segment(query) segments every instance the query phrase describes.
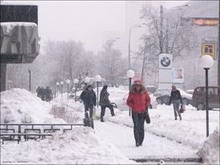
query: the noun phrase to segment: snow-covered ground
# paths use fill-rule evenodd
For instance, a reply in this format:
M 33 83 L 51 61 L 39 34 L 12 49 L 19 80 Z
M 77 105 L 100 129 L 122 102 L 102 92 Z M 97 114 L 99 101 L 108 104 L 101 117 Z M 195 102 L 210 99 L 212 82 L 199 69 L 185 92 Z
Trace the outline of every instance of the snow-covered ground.
M 150 157 L 196 157 L 196 153 L 204 159 L 208 163 L 219 163 L 219 144 L 215 144 L 219 139 L 219 111 L 210 111 L 210 135 L 215 130 L 215 134 L 206 139 L 205 111 L 198 111 L 191 106 L 186 106 L 186 110 L 182 115 L 184 119 L 175 121 L 172 106 L 158 105 L 156 109 L 150 109 L 151 123 L 145 125 L 146 136 L 145 141 L 143 146 L 139 148 L 135 147 L 132 128 L 133 126 L 132 120 L 128 113 L 128 108 L 125 104 L 124 98 L 127 93 L 127 88 L 109 88 L 110 97 L 111 101 L 116 103 L 119 107 L 115 109 L 116 116 L 111 117 L 109 110 L 107 108 L 105 118 L 106 122 L 102 123 L 97 120 L 95 123 L 95 132 L 89 128 L 76 128 L 68 134 L 59 135 L 40 141 L 32 141 L 24 142 L 18 145 L 14 143 L 4 145 L 0 152 L 4 155 L 11 155 L 6 157 L 2 156 L 3 161 L 26 161 L 40 164 L 49 162 L 68 163 L 96 163 L 100 164 L 105 163 L 111 163 L 115 164 L 124 163 L 131 163 L 127 158 Z M 19 112 L 19 108 L 27 116 L 31 116 L 31 122 L 43 122 L 48 121 L 56 123 L 60 122 L 75 123 L 81 123 L 84 116 L 84 109 L 83 104 L 76 102 L 72 99 L 66 99 L 66 94 L 58 97 L 50 103 L 43 102 L 35 96 L 27 91 L 20 89 L 15 89 L 1 93 L 2 109 L 1 119 L 11 122 L 21 122 L 23 117 Z M 60 108 L 65 107 L 65 113 L 60 117 L 54 118 L 51 112 Z M 96 109 L 95 119 L 98 119 L 100 114 L 100 107 Z M 34 145 L 35 149 L 31 149 Z M 123 107 L 123 110 L 118 109 Z
M 126 156 L 131 159 L 158 158 L 156 159 L 173 158 L 197 158 L 196 151 L 190 147 L 178 143 L 174 141 L 169 140 L 166 138 L 162 138 L 152 134 L 145 132 L 145 139 L 143 143 L 143 146 L 137 148 L 135 145 L 134 137 L 133 132 L 133 128 L 129 127 L 127 127 L 109 122 L 107 122 L 103 123 L 99 121 L 95 122 L 95 130 L 96 134 L 115 144 L 122 152 Z
M 154 109 L 150 109 L 149 111 L 151 119 L 151 124 L 144 125 L 146 132 L 170 139 L 183 144 L 192 148 L 198 151 L 203 145 L 206 140 L 207 140 L 206 135 L 206 111 L 197 111 L 195 107 L 190 106 L 186 106 L 186 111 L 182 115 L 183 121 L 178 120 L 174 120 L 173 106 L 159 105 Z M 112 118 L 108 110 L 105 119 L 114 123 L 115 123 L 132 127 L 133 125 L 131 118 L 128 114 L 128 111 L 123 111 L 116 110 L 116 116 Z M 215 130 L 219 130 L 220 111 L 209 111 L 209 125 L 210 135 Z M 108 90 L 113 101 L 115 97 L 117 105 L 118 104 L 122 103 L 125 108 L 125 103 L 123 98 L 127 91 L 126 89 L 118 88 L 120 89 L 115 88 L 111 88 Z M 219 162 L 219 152 L 217 152 L 214 157 Z M 219 145 L 215 145 L 219 151 L 220 148 Z M 219 136 L 215 137 L 219 140 Z M 151 99 L 155 101 L 155 98 Z M 128 106 L 126 109 L 128 110 Z
M 9 164 L 110 164 L 135 164 L 135 162 L 129 160 L 113 145 L 105 141 L 97 136 L 91 128 L 87 127 L 76 127 L 71 132 L 64 134 L 58 134 L 50 138 L 44 140 L 38 141 L 31 141 L 23 142 L 19 144 L 15 143 L 11 143 L 6 145 L 1 145 L 1 153 L 2 163 Z
M 131 161 L 120 152 L 116 147 L 109 142 L 104 141 L 103 139 L 97 136 L 91 128 L 87 127 L 75 127 L 72 131 L 66 134 L 57 134 L 50 138 L 47 138 L 43 140 L 31 141 L 22 142 L 18 144 L 14 142 L 5 142 L 5 144 L 1 146 L 1 164 L 72 164 L 107 164 L 110 162 L 114 164 L 135 164 L 135 162 Z M 68 100 L 64 98 L 59 97 L 50 103 L 44 102 L 42 101 L 33 94 L 23 89 L 13 89 L 1 93 L 1 121 L 8 123 L 28 123 L 26 122 L 35 123 L 64 123 L 68 122 L 73 123 L 82 123 L 83 114 L 82 111 L 82 104 L 76 103 L 72 100 Z M 65 107 L 64 115 L 62 120 L 59 115 L 56 119 L 52 114 L 54 109 L 56 110 L 60 108 Z M 74 106 L 64 106 L 69 104 Z M 24 118 L 28 118 L 25 121 Z

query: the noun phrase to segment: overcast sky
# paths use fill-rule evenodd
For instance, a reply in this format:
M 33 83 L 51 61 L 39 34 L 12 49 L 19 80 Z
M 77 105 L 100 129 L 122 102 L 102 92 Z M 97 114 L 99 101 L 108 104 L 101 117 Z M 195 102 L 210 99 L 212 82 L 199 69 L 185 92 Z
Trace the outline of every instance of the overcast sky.
M 39 27 L 39 32 L 41 39 L 41 43 L 49 39 L 52 40 L 74 40 L 83 42 L 87 50 L 97 51 L 100 50 L 106 39 L 108 33 L 116 32 L 125 33 L 125 38 L 126 36 L 126 18 L 126 1 L 32 1 L 30 2 L 38 5 Z M 184 1 L 174 1 L 170 2 L 166 1 L 157 2 L 155 1 L 151 1 L 153 5 L 157 5 L 162 3 L 165 6 L 170 8 L 185 3 Z M 137 9 L 137 13 L 138 13 L 140 9 Z M 20 0 L 19 3 L 23 3 Z

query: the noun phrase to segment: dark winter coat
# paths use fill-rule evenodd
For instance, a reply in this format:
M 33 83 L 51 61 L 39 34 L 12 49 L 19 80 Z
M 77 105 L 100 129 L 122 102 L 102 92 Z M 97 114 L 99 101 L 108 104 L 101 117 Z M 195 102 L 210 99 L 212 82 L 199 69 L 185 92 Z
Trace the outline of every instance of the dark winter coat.
M 182 102 L 182 98 L 179 90 L 174 90 L 172 91 L 171 92 L 170 101 L 169 102 L 170 104 L 174 101 L 180 100 L 181 104 Z
M 83 101 L 84 105 L 91 106 L 95 106 L 96 104 L 96 95 L 94 91 L 92 90 L 90 91 L 86 89 L 86 90 L 83 91 L 80 96 L 80 99 Z
M 127 105 L 132 108 L 132 111 L 136 112 L 141 113 L 145 112 L 146 108 L 149 106 L 150 102 L 150 98 L 147 91 L 145 89 L 143 85 L 141 87 L 141 91 L 139 92 L 135 90 L 135 86 L 134 84 L 131 88 L 131 92 L 130 90 L 129 95 L 127 101 Z
M 106 106 L 110 104 L 109 95 L 109 94 L 106 89 L 103 89 L 100 94 L 100 100 L 99 105 L 102 106 Z

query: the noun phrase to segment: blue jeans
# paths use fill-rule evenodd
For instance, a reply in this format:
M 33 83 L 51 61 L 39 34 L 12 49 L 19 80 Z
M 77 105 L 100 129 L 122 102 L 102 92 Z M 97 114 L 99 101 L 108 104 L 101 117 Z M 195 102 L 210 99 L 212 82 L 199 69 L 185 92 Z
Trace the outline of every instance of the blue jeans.
M 180 113 L 179 109 L 180 111 L 180 100 L 173 100 L 173 103 L 174 115 L 176 119 L 178 114 L 179 117 L 181 117 Z
M 132 111 L 132 117 L 134 125 L 134 136 L 136 143 L 136 144 L 140 144 L 141 145 L 143 143 L 144 137 L 144 113 L 137 113 Z

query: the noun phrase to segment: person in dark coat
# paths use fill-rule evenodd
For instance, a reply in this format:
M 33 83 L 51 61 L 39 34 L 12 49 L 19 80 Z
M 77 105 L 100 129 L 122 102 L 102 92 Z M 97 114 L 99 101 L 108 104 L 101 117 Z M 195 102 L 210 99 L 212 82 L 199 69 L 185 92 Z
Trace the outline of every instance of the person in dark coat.
M 177 114 L 179 117 L 181 121 L 182 119 L 180 112 L 180 104 L 182 104 L 182 98 L 180 92 L 176 87 L 177 86 L 173 85 L 172 88 L 170 99 L 169 104 L 173 103 L 174 115 L 176 121 L 177 119 Z
M 91 119 L 93 116 L 93 109 L 95 105 L 96 107 L 96 95 L 91 85 L 88 85 L 81 94 L 80 97 L 80 98 L 83 102 L 85 107 L 85 112 L 89 111 L 90 117 Z
M 45 98 L 47 102 L 52 100 L 53 96 L 51 88 L 48 86 L 47 86 L 45 90 L 44 88 L 45 92 Z
M 132 86 L 127 100 L 127 104 L 132 110 L 132 117 L 134 125 L 134 135 L 137 148 L 138 147 L 142 145 L 144 138 L 144 122 L 145 116 L 144 118 L 144 113 L 148 107 L 150 103 L 150 98 L 145 88 L 141 83 L 141 81 L 137 80 L 136 80 Z
M 41 89 L 39 85 L 36 90 L 37 94 L 37 97 L 41 98 L 41 94 L 40 91 Z
M 109 98 L 109 94 L 107 90 L 108 86 L 106 85 L 104 85 L 101 91 L 100 96 L 100 100 L 99 104 L 101 107 L 101 116 L 100 114 L 101 118 L 101 122 L 104 122 L 104 119 L 103 118 L 105 114 L 105 109 L 108 108 L 110 109 L 112 117 L 113 116 L 115 116 L 113 105 L 111 104 Z

